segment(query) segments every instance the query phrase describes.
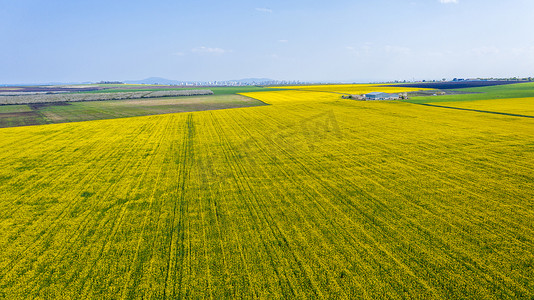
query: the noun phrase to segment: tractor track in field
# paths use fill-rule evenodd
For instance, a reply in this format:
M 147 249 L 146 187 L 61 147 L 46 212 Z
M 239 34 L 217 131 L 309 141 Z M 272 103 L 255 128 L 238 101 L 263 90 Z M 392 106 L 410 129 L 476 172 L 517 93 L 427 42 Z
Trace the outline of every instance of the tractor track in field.
M 164 281 L 163 299 L 170 297 L 176 297 L 175 292 L 175 283 L 170 286 L 168 281 L 175 279 L 171 277 L 173 262 L 173 255 L 179 254 L 179 263 L 178 294 L 181 299 L 182 286 L 184 279 L 184 266 L 186 254 L 185 251 L 186 236 L 185 229 L 186 216 L 188 209 L 188 201 L 185 196 L 186 190 L 186 184 L 189 178 L 190 170 L 192 166 L 193 152 L 193 141 L 195 133 L 194 130 L 193 115 L 189 112 L 184 128 L 184 135 L 180 151 L 180 155 L 175 162 L 179 164 L 179 183 L 176 188 L 178 196 L 173 207 L 173 213 L 171 219 L 171 229 L 169 233 L 170 236 L 168 248 L 169 254 L 168 253 L 166 275 Z M 178 214 L 179 216 L 178 224 L 174 225 Z M 170 295 L 166 292 L 170 287 L 172 291 Z M 176 242 L 174 236 L 176 231 L 178 235 Z M 177 206 L 179 206 L 179 212 L 177 212 Z M 174 245 L 179 242 L 179 245 Z

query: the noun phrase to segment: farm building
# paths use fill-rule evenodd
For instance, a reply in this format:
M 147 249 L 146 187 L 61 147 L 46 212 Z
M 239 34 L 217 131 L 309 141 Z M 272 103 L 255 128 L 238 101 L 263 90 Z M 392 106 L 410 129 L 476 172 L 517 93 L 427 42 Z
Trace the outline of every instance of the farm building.
M 372 93 L 365 94 L 365 99 L 370 100 L 388 100 L 399 99 L 399 95 L 397 94 L 392 94 L 380 92 L 370 92 Z

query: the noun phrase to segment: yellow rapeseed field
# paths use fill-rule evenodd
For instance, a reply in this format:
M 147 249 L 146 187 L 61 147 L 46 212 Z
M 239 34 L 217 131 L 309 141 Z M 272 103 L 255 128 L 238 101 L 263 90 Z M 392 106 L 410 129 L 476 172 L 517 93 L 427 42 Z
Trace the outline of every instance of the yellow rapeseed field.
M 438 105 L 447 106 L 470 109 L 482 110 L 516 114 L 520 114 L 534 116 L 534 98 L 530 97 L 528 98 L 497 99 L 487 100 L 470 101 L 452 102 L 445 102 L 435 103 Z
M 531 299 L 534 293 L 534 119 L 437 108 L 393 101 L 357 101 L 341 99 L 340 94 L 293 90 L 244 94 L 272 105 L 267 106 L 50 125 L 0 129 L 0 299 L 32 298 L 111 299 L 249 298 L 370 299 L 408 298 L 427 299 Z M 348 87 L 335 91 L 360 93 L 368 87 Z M 388 90 L 369 87 L 373 91 Z

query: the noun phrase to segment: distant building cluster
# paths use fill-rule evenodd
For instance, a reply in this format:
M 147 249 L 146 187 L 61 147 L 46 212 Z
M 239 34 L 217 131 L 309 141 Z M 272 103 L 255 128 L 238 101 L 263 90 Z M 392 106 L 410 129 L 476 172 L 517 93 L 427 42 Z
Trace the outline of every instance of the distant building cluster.
M 119 81 L 99 81 L 101 82 L 97 82 L 97 84 L 124 84 L 123 82 Z
M 381 82 L 379 83 L 407 83 L 430 82 L 462 82 L 467 81 L 471 82 L 476 81 L 528 81 L 526 82 L 534 81 L 534 77 L 511 77 L 507 78 L 454 78 L 451 80 L 446 79 L 448 78 L 443 78 L 440 80 L 430 79 L 432 80 L 414 80 L 416 79 L 410 80 L 397 80 L 393 81 Z
M 272 80 L 270 81 L 248 81 L 244 82 L 240 81 L 205 81 L 191 82 L 189 81 L 179 82 L 175 84 L 170 84 L 173 86 L 194 86 L 198 87 L 213 86 L 219 86 L 223 87 L 228 86 L 270 86 L 293 85 L 299 85 L 310 84 L 306 82 L 296 81 L 286 81 Z

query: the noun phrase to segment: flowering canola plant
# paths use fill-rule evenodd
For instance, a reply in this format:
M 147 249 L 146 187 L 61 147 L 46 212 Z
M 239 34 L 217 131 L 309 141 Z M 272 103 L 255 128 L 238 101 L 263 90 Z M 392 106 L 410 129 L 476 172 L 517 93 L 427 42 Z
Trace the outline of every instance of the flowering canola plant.
M 394 101 L 370 102 L 343 100 L 338 94 L 310 89 L 262 92 L 244 94 L 272 105 L 267 106 L 61 124 L 0 129 L 0 293 L 8 299 L 25 298 L 334 298 L 347 299 L 372 298 L 532 298 L 534 294 L 533 246 L 534 242 L 534 192 L 533 119 L 444 109 Z M 399 91 L 375 86 L 336 87 L 335 92 Z

